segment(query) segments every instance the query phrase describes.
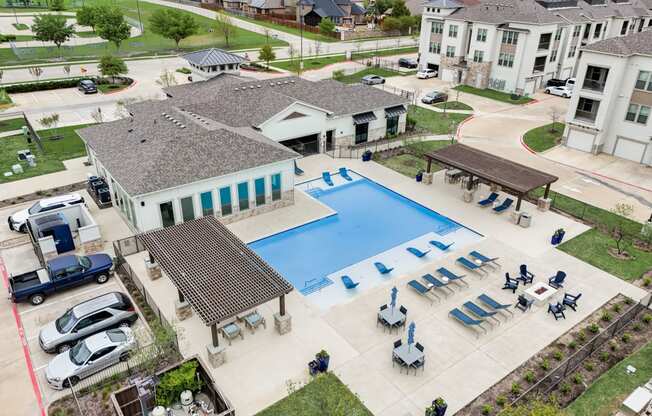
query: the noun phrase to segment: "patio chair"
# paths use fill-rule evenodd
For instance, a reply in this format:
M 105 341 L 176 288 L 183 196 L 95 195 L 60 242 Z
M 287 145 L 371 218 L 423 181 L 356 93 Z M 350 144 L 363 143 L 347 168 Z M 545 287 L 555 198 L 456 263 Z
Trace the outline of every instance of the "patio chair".
M 479 205 L 484 208 L 494 203 L 494 202 L 498 197 L 500 195 L 496 194 L 498 193 L 492 192 L 488 197 L 478 202 L 478 206 Z
M 464 257 L 460 257 L 455 261 L 458 263 L 463 267 L 470 271 L 471 271 L 479 275 L 481 276 L 479 277 L 484 277 L 488 275 L 488 273 L 486 270 L 482 269 L 482 266 L 477 264 L 474 262 Z
M 402 344 L 402 340 L 400 339 L 394 342 L 394 349 L 395 349 L 399 348 Z
M 426 274 L 422 276 L 422 278 L 426 282 L 436 288 L 443 289 L 447 289 L 450 293 L 454 293 L 454 291 L 446 284 L 441 281 L 430 274 Z M 444 291 L 442 290 L 442 291 L 446 297 L 448 296 L 449 292 Z
M 352 289 L 356 288 L 359 284 L 359 282 L 354 282 L 349 276 L 345 275 L 344 275 L 340 277 L 346 289 Z
M 523 295 L 519 295 L 518 298 L 516 305 L 515 303 L 515 308 L 517 308 L 525 312 L 530 309 L 534 302 L 534 299 L 529 299 Z
M 407 319 L 407 315 L 408 311 L 402 304 L 399 309 L 399 310 Z
M 399 309 L 399 310 L 404 316 L 404 318 L 400 321 L 396 323 L 390 328 L 390 332 L 391 332 L 391 328 L 396 328 L 398 332 L 398 329 L 405 326 L 407 321 L 407 310 L 402 304 Z
M 384 327 L 388 326 L 388 322 L 383 318 L 380 312 L 388 308 L 387 304 L 384 305 L 380 306 L 379 311 L 377 314 L 377 321 L 376 325 L 377 327 L 379 323 L 383 325 L 383 327 Z
M 455 308 L 449 312 L 449 316 L 451 316 L 466 327 L 473 329 L 477 327 L 481 329 L 485 334 L 487 331 L 481 324 L 485 321 L 481 320 L 477 320 L 472 318 L 459 309 Z M 479 338 L 479 335 L 476 331 L 476 334 Z
M 549 278 L 549 285 L 557 289 L 562 288 L 563 286 L 564 281 L 566 277 L 566 273 L 562 271 L 558 271 L 555 276 Z
M 496 257 L 490 258 L 477 251 L 474 250 L 469 253 L 469 256 L 473 258 L 482 262 L 482 266 L 487 265 L 498 268 L 499 268 L 503 267 L 496 261 L 500 258 Z
M 442 251 L 447 251 L 454 243 L 445 244 L 439 241 L 435 240 L 430 240 L 429 243 Z
M 296 160 L 294 160 L 294 169 L 295 175 L 300 176 L 301 176 L 305 173 L 304 172 L 301 168 L 298 167 Z
M 493 208 L 494 213 L 499 214 L 509 209 L 509 207 L 513 204 L 514 200 L 510 198 L 506 198 L 499 206 Z
M 466 275 L 458 275 L 452 272 L 446 268 L 445 267 L 441 267 L 435 271 L 438 273 L 443 277 L 446 277 L 450 282 L 461 283 L 468 287 L 470 285 L 464 280 L 465 276 Z
M 482 303 L 496 311 L 503 311 L 508 312 L 513 317 L 513 312 L 509 308 L 512 304 L 502 304 L 496 301 L 492 298 L 485 294 L 481 294 L 478 298 Z
M 387 268 L 383 263 L 379 262 L 375 262 L 374 265 L 381 274 L 387 274 L 391 272 L 395 268 Z
M 427 287 L 415 280 L 412 280 L 408 282 L 408 286 L 409 286 L 413 289 L 420 295 L 429 300 L 431 304 L 435 301 L 427 294 L 431 293 L 431 289 Z M 432 293 L 433 296 L 439 301 L 440 301 L 440 299 L 436 294 Z
M 556 320 L 557 320 L 561 318 L 566 319 L 564 312 L 564 307 L 561 303 L 557 302 L 556 304 L 549 304 L 548 313 L 552 313 L 555 319 Z
M 413 247 L 407 247 L 406 250 L 412 254 L 419 258 L 421 258 L 427 255 L 430 251 L 431 250 L 426 250 L 425 252 Z
M 221 332 L 224 337 L 228 342 L 230 346 L 233 339 L 239 336 L 242 339 L 244 339 L 244 336 L 241 330 L 240 326 L 235 323 L 230 323 L 221 328 Z
M 573 295 L 566 293 L 565 293 L 563 298 L 562 305 L 570 307 L 575 312 L 578 305 L 577 304 L 577 300 L 582 296 L 582 292 L 577 295 Z
M 325 183 L 329 186 L 334 186 L 331 176 L 329 172 L 323 172 L 322 175 L 322 177 Z
M 524 285 L 530 284 L 533 283 L 533 278 L 534 280 L 535 275 L 527 270 L 527 265 L 521 263 L 520 268 L 519 275 L 516 280 L 522 281 Z
M 471 301 L 467 301 L 462 305 L 471 313 L 479 318 L 485 319 L 490 325 L 493 325 L 489 319 L 494 320 L 498 325 L 500 322 L 495 316 L 498 312 L 487 311 Z
M 348 181 L 352 181 L 353 180 L 349 174 L 348 173 L 347 169 L 344 167 L 340 167 L 339 169 L 339 173 L 341 177 Z
M 413 368 L 415 371 L 415 376 L 417 371 L 420 367 L 422 370 L 423 371 L 425 371 L 425 354 L 421 359 L 414 362 L 410 365 L 410 368 Z M 416 343 L 419 345 L 421 344 Z
M 502 289 L 505 290 L 512 290 L 512 293 L 515 293 L 518 288 L 519 284 L 519 280 L 511 278 L 509 274 L 510 273 L 505 273 L 505 281 L 504 285 Z
M 244 317 L 245 326 L 249 328 L 249 330 L 253 333 L 255 329 L 257 329 L 261 324 L 266 330 L 266 321 L 264 317 L 256 310 Z

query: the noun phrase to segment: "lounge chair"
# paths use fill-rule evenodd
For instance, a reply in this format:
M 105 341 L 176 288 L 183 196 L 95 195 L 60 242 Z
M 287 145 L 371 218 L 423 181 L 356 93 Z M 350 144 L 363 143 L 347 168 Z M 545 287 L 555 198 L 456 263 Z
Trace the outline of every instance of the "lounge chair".
M 323 172 L 322 175 L 322 177 L 325 183 L 329 186 L 334 186 L 331 176 L 329 172 Z
M 391 272 L 395 268 L 387 268 L 383 263 L 379 262 L 375 262 L 374 265 L 381 274 L 387 274 Z
M 531 283 L 533 283 L 533 278 L 534 280 L 535 275 L 527 270 L 527 265 L 523 264 L 520 265 L 520 270 L 519 275 L 516 280 L 522 281 L 524 285 Z
M 359 284 L 359 282 L 354 282 L 349 276 L 345 275 L 344 275 L 340 277 L 346 289 L 352 289 L 356 288 Z
M 564 306 L 568 306 L 569 307 L 575 312 L 578 305 L 577 304 L 577 300 L 582 296 L 582 292 L 577 295 L 573 295 L 566 293 L 565 292 L 564 297 L 562 303 Z
M 556 320 L 557 320 L 561 318 L 566 319 L 564 312 L 564 307 L 561 303 L 557 302 L 556 304 L 549 304 L 548 313 L 552 313 L 555 319 Z
M 493 192 L 488 196 L 488 197 L 478 202 L 478 205 L 482 206 L 480 207 L 485 207 L 491 205 L 497 199 L 499 195 L 497 193 Z
M 454 242 L 449 244 L 445 244 L 439 241 L 435 240 L 430 240 L 429 243 L 442 251 L 445 251 L 449 249 L 454 243 Z
M 460 264 L 460 265 L 468 270 L 478 274 L 482 277 L 487 276 L 488 274 L 487 270 L 482 269 L 482 265 L 479 265 L 464 257 L 460 257 L 455 261 Z
M 353 180 L 349 174 L 348 173 L 347 169 L 344 167 L 340 167 L 339 169 L 339 173 L 341 177 L 348 181 L 352 181 Z
M 490 258 L 477 251 L 474 250 L 469 253 L 469 256 L 477 260 L 481 261 L 483 266 L 488 265 L 494 267 L 499 268 L 503 267 L 496 261 L 500 258 L 496 257 Z
M 449 316 L 451 316 L 467 327 L 472 328 L 479 327 L 485 334 L 487 331 L 481 324 L 485 321 L 481 320 L 477 320 L 472 318 L 459 309 L 455 308 L 449 312 Z M 478 337 L 480 335 L 476 333 Z
M 549 278 L 549 285 L 557 289 L 562 288 L 563 286 L 564 281 L 566 277 L 566 273 L 562 271 L 558 271 L 555 276 Z
M 440 268 L 436 270 L 442 277 L 446 277 L 450 282 L 461 283 L 468 287 L 468 283 L 464 280 L 465 276 L 466 275 L 457 275 L 446 268 L 444 267 L 440 267 Z
M 255 310 L 244 317 L 245 326 L 249 328 L 252 333 L 261 325 L 266 329 L 266 322 L 264 317 L 256 310 Z
M 498 214 L 499 214 L 507 210 L 513 204 L 514 200 L 510 198 L 506 198 L 499 206 L 493 208 L 493 211 Z
M 304 171 L 300 168 L 298 166 L 296 160 L 294 160 L 294 167 L 295 175 L 300 176 L 304 174 Z
M 513 317 L 513 312 L 509 308 L 512 304 L 502 304 L 496 301 L 489 296 L 485 294 L 481 294 L 478 299 L 487 306 L 497 311 L 503 311 L 508 312 Z
M 509 275 L 509 273 L 505 273 L 505 281 L 504 285 L 502 289 L 507 290 L 512 290 L 512 293 L 515 293 L 518 288 L 519 284 L 519 280 L 511 278 Z
M 423 285 L 417 281 L 416 280 L 412 280 L 408 282 L 408 286 L 409 286 L 414 289 L 417 293 L 429 300 L 431 304 L 435 301 L 427 294 L 432 294 L 439 302 L 440 298 L 437 295 L 431 292 L 431 289 Z
M 500 324 L 500 322 L 495 316 L 498 312 L 491 311 L 487 311 L 471 301 L 467 301 L 462 305 L 467 309 L 474 315 L 481 319 L 485 319 L 489 324 L 493 324 L 488 320 L 490 319 L 494 321 L 498 324 Z
M 240 327 L 235 322 L 226 325 L 219 329 L 224 337 L 224 338 L 228 340 L 229 345 L 231 345 L 233 339 L 239 336 L 244 340 L 244 336 L 242 332 Z
M 413 247 L 407 247 L 406 250 L 412 254 L 419 258 L 421 258 L 427 255 L 430 251 L 431 250 L 426 250 L 425 252 Z
M 519 295 L 515 308 L 517 308 L 525 312 L 530 309 L 533 303 L 534 303 L 534 299 L 529 299 L 523 295 Z
M 441 281 L 430 274 L 426 274 L 422 276 L 422 278 L 426 282 L 436 288 L 442 289 L 446 289 L 451 292 L 449 293 L 454 293 L 454 291 L 446 284 Z M 444 295 L 448 296 L 449 292 L 447 292 L 443 291 Z

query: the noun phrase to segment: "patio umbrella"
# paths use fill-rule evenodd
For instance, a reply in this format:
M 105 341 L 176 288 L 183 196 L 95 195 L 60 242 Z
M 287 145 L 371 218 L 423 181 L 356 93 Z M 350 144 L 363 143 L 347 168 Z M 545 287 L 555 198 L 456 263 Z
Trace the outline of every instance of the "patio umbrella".
M 410 350 L 411 348 L 411 346 L 414 342 L 415 322 L 411 322 L 408 327 L 407 343 L 408 343 Z
M 397 294 L 398 291 L 396 287 L 393 287 L 391 290 L 391 299 L 390 304 L 392 308 L 392 309 L 396 306 Z

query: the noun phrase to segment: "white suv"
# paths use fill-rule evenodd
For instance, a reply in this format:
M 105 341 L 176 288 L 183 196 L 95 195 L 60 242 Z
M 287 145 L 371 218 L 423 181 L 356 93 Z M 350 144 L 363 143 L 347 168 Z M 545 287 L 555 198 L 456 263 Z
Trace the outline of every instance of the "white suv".
M 72 193 L 74 194 L 69 194 L 40 200 L 29 208 L 17 212 L 8 217 L 9 228 L 12 230 L 24 233 L 27 232 L 27 219 L 31 215 L 81 203 L 84 203 L 84 199 L 79 193 Z

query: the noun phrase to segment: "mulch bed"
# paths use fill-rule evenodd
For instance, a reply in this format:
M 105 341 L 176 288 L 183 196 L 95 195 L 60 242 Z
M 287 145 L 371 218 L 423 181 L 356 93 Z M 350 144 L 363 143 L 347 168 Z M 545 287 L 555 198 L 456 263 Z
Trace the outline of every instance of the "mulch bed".
M 0 200 L 0 208 L 23 203 L 53 196 L 59 194 L 63 194 L 81 190 L 86 188 L 87 181 L 83 181 L 77 183 L 56 187 L 27 194 L 16 197 L 3 200 Z

